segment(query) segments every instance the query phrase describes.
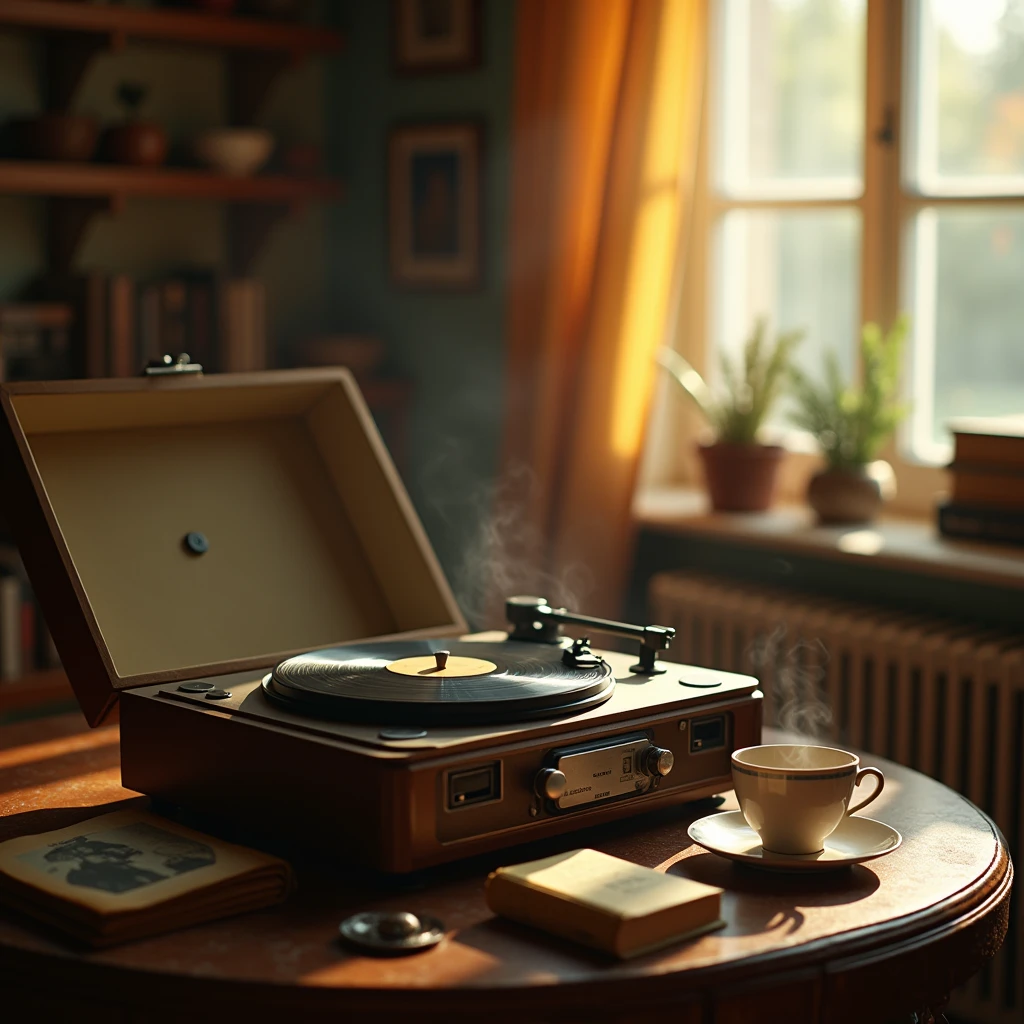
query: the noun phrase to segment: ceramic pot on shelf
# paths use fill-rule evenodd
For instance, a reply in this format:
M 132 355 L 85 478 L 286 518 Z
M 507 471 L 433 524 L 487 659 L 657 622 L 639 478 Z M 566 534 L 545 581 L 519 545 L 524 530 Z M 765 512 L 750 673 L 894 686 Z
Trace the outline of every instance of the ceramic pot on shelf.
M 882 508 L 884 499 L 891 496 L 891 469 L 887 463 L 872 463 L 864 466 L 845 468 L 830 467 L 816 473 L 809 482 L 807 493 L 807 502 L 817 515 L 819 522 L 823 524 L 848 524 L 869 523 L 876 519 Z
M 154 122 L 142 120 L 138 117 L 138 111 L 145 96 L 146 88 L 138 83 L 125 82 L 118 87 L 117 96 L 126 112 L 125 122 L 108 128 L 104 137 L 104 150 L 107 159 L 118 164 L 153 167 L 162 165 L 166 160 L 168 149 L 168 139 L 166 131 Z
M 766 510 L 772 504 L 779 467 L 785 453 L 782 446 L 718 442 L 710 445 L 700 444 L 698 450 L 702 460 L 707 490 L 714 510 L 726 512 L 749 512 Z

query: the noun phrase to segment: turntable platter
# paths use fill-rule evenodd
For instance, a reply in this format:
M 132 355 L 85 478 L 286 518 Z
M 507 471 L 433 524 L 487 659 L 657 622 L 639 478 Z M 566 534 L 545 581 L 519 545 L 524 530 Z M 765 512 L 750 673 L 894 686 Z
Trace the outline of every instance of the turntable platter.
M 560 645 L 514 641 L 492 643 L 437 640 L 358 644 L 314 651 L 285 660 L 263 682 L 264 691 L 271 700 L 298 712 L 348 721 L 377 722 L 383 724 L 451 724 L 511 722 L 532 718 L 575 713 L 600 704 L 610 697 L 615 683 L 610 667 L 604 661 L 575 667 L 564 665 Z

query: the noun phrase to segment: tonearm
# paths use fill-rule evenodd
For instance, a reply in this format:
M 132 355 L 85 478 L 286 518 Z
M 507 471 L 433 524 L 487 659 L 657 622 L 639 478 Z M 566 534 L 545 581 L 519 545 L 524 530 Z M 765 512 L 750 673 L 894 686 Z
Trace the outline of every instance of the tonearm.
M 506 613 L 510 626 L 509 639 L 548 643 L 558 643 L 561 639 L 559 624 L 564 623 L 585 626 L 608 634 L 638 639 L 640 643 L 638 663 L 630 668 L 632 672 L 643 675 L 654 675 L 666 671 L 657 661 L 658 652 L 668 649 L 675 635 L 674 628 L 655 625 L 641 626 L 572 613 L 565 608 L 552 608 L 544 598 L 533 596 L 516 596 L 506 600 Z

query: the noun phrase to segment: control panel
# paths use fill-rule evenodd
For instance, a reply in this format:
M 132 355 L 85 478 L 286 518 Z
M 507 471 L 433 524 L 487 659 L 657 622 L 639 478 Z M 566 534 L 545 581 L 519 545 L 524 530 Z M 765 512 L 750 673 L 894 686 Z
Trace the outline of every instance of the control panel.
M 537 775 L 534 788 L 537 795 L 549 801 L 560 811 L 615 798 L 645 793 L 662 777 L 670 773 L 674 764 L 674 756 L 671 751 L 654 745 L 646 733 L 640 732 L 553 751 L 549 756 L 550 766 L 543 768 Z
M 727 790 L 731 784 L 730 751 L 760 741 L 760 699 L 743 698 L 649 718 L 642 722 L 623 723 L 624 729 L 597 737 L 538 737 L 536 742 L 505 749 L 495 748 L 437 768 L 432 775 L 437 809 L 434 834 L 441 843 L 458 842 L 549 822 L 553 831 L 573 827 L 570 821 L 606 820 L 635 812 L 626 808 L 691 800 Z

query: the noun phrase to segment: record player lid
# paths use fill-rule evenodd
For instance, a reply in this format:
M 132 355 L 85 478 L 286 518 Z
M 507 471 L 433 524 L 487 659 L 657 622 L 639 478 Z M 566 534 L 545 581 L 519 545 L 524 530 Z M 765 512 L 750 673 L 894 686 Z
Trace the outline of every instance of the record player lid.
M 0 425 L 7 519 L 80 705 L 94 726 L 110 711 L 123 688 L 271 666 L 296 653 L 369 638 L 456 635 L 465 631 L 464 622 L 415 512 L 351 375 L 341 368 L 251 374 L 25 383 L 0 387 Z

